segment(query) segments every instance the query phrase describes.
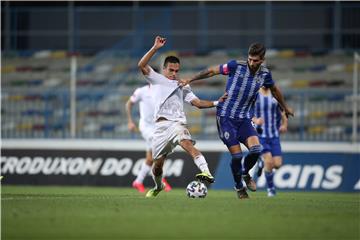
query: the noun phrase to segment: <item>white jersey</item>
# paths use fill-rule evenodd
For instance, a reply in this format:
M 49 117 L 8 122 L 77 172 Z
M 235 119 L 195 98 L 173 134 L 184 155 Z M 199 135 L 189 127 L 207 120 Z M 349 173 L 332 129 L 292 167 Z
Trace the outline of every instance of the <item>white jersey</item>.
M 140 111 L 139 128 L 141 130 L 147 128 L 153 128 L 154 122 L 154 99 L 152 96 L 152 86 L 148 85 L 144 86 L 136 89 L 130 98 L 131 103 L 135 103 L 139 102 L 139 113 Z
M 156 72 L 150 67 L 150 74 L 145 76 L 152 85 L 153 94 L 155 107 L 155 115 L 154 121 L 161 117 L 163 117 L 171 121 L 182 122 L 180 123 L 186 124 L 186 117 L 184 111 L 184 101 L 190 104 L 193 100 L 197 98 L 192 91 L 189 85 L 182 88 L 178 86 L 178 81 L 169 79 L 162 75 Z

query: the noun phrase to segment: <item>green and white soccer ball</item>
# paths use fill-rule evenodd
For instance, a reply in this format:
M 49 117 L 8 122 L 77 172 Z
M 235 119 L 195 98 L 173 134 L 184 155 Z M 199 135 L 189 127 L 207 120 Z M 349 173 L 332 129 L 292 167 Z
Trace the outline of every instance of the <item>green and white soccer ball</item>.
M 189 183 L 186 189 L 186 193 L 189 198 L 205 198 L 207 195 L 207 188 L 205 184 L 201 182 L 197 181 L 193 181 Z

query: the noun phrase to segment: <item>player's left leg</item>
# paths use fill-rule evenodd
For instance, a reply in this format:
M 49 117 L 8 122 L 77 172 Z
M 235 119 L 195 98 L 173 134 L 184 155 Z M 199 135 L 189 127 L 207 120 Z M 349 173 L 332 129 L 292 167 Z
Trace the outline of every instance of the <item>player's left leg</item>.
M 262 147 L 259 140 L 257 133 L 253 125 L 252 124 L 250 119 L 243 119 L 240 124 L 238 133 L 238 137 L 240 142 L 245 144 L 249 151 L 248 155 L 245 157 L 244 162 L 244 173 L 242 173 L 249 177 L 246 178 L 252 180 L 248 173 L 251 168 L 255 165 L 262 151 Z M 255 184 L 255 189 L 253 189 L 254 192 L 256 189 L 256 185 Z
M 146 197 L 156 197 L 159 193 L 161 191 L 165 188 L 165 186 L 162 182 L 163 166 L 166 156 L 164 155 L 159 158 L 155 160 L 153 166 L 152 171 L 152 175 L 155 185 L 155 187 L 151 189 L 147 192 Z
M 239 199 L 245 199 L 249 198 L 249 197 L 246 191 L 246 187 L 244 187 L 242 182 L 243 178 L 242 171 L 242 163 L 243 155 L 241 149 L 240 144 L 237 144 L 230 147 L 228 147 L 230 154 L 231 152 L 232 157 L 230 165 L 235 185 L 234 188 L 236 192 Z
M 248 189 L 252 191 L 256 191 L 256 184 L 249 174 L 249 170 L 255 165 L 262 151 L 262 147 L 257 136 L 251 136 L 246 139 L 246 144 L 245 144 L 249 150 L 249 154 L 245 157 L 244 162 L 244 167 L 243 178 L 247 185 Z
M 261 154 L 262 150 L 262 147 L 257 136 L 252 136 L 248 138 L 247 137 L 246 143 L 247 144 L 245 144 L 249 151 L 248 155 L 245 158 L 244 166 L 245 172 L 243 173 L 248 174 L 249 171 L 256 163 Z
M 227 147 L 232 156 L 230 164 L 231 171 L 234 181 L 234 188 L 236 192 L 239 199 L 245 199 L 249 197 L 246 191 L 246 187 L 242 183 L 243 178 L 242 177 L 242 160 L 243 156 L 240 144 L 239 143 L 239 137 L 241 134 L 238 130 L 239 121 L 235 121 L 229 118 L 225 117 L 217 116 L 216 121 L 217 119 L 217 127 L 219 136 L 222 141 Z
M 144 162 L 142 164 L 139 172 L 135 180 L 133 181 L 132 186 L 137 189 L 141 193 L 145 191 L 145 189 L 143 183 L 144 179 L 147 175 L 151 169 L 153 163 L 152 156 L 152 152 L 150 151 L 146 151 L 146 158 Z
M 271 138 L 269 142 L 271 154 L 272 157 L 270 162 L 265 171 L 265 175 L 268 185 L 268 197 L 272 197 L 276 195 L 276 190 L 275 185 L 273 180 L 274 178 L 274 169 L 278 169 L 282 164 L 283 160 L 282 159 L 282 152 L 279 138 Z

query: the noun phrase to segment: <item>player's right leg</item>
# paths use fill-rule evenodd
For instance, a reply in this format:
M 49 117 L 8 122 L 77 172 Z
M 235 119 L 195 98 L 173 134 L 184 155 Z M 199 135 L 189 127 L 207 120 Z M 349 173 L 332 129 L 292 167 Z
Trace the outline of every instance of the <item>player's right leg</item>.
M 164 155 L 159 158 L 155 160 L 154 161 L 153 167 L 152 170 L 152 175 L 155 185 L 155 187 L 151 189 L 147 192 L 146 197 L 151 198 L 151 197 L 155 197 L 165 188 L 165 184 L 162 183 L 162 180 L 163 166 L 166 156 Z
M 144 179 L 147 175 L 151 169 L 153 163 L 151 151 L 146 151 L 146 158 L 144 162 L 142 164 L 139 172 L 135 180 L 133 181 L 132 186 L 132 187 L 136 189 L 140 192 L 143 193 L 145 190 L 145 188 L 143 184 Z
M 220 138 L 227 147 L 232 156 L 230 166 L 234 181 L 234 188 L 237 193 L 238 198 L 243 199 L 249 197 L 246 191 L 246 187 L 242 184 L 242 160 L 243 156 L 239 142 L 239 132 L 237 131 L 239 122 L 235 122 L 231 119 L 225 117 L 217 116 L 217 125 L 218 133 Z
M 274 167 L 274 163 L 273 158 L 271 154 L 271 152 L 267 152 L 263 154 L 265 166 L 264 167 L 264 172 L 267 185 L 268 196 L 275 196 L 275 188 L 273 180 L 274 176 L 273 167 Z
M 240 199 L 244 199 L 249 198 L 248 193 L 247 195 L 246 189 L 242 182 L 243 177 L 242 170 L 242 161 L 243 155 L 241 151 L 241 148 L 239 144 L 229 147 L 228 148 L 232 156 L 230 166 L 234 181 L 235 185 L 234 188 L 237 193 L 238 198 Z
M 152 157 L 153 161 L 152 176 L 155 183 L 155 187 L 147 192 L 146 197 L 156 197 L 160 191 L 161 191 L 165 188 L 165 184 L 162 183 L 162 178 L 163 172 L 162 168 L 167 155 L 173 151 L 173 147 L 171 143 L 171 134 L 173 130 L 172 126 L 173 122 L 169 121 L 163 121 L 155 123 L 155 127 L 154 131 L 151 146 L 152 144 Z
M 179 142 L 179 144 L 185 151 L 191 155 L 193 159 L 196 166 L 200 169 L 201 173 L 197 174 L 196 178 L 201 181 L 206 181 L 212 184 L 215 180 L 210 171 L 206 160 L 199 150 L 195 148 L 192 141 L 188 139 L 184 139 Z

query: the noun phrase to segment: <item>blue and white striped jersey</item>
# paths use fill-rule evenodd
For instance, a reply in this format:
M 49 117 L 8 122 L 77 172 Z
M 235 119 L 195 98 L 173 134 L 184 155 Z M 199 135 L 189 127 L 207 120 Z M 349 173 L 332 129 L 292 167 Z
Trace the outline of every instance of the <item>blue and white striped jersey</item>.
M 281 119 L 282 117 L 280 107 L 277 101 L 271 94 L 267 95 L 266 96 L 260 93 L 259 92 L 258 98 L 255 105 L 255 115 L 257 118 L 261 118 L 260 117 L 264 119 L 264 123 L 261 127 L 263 131 L 260 135 L 260 137 L 268 138 L 279 137 L 279 130 L 281 123 Z
M 226 86 L 226 91 L 228 94 L 228 98 L 217 106 L 217 116 L 228 117 L 232 119 L 241 119 L 246 118 L 251 119 L 254 114 L 254 106 L 260 87 L 264 86 L 269 88 L 274 85 L 274 82 L 269 69 L 262 65 L 255 74 L 251 74 L 250 70 L 246 61 L 240 61 L 232 60 L 227 63 L 220 66 L 220 74 L 229 75 Z

